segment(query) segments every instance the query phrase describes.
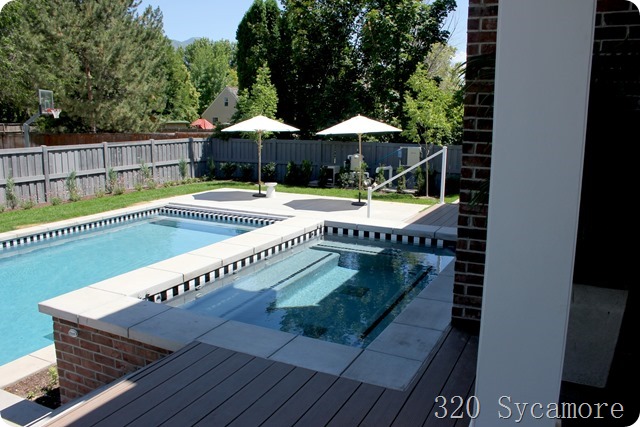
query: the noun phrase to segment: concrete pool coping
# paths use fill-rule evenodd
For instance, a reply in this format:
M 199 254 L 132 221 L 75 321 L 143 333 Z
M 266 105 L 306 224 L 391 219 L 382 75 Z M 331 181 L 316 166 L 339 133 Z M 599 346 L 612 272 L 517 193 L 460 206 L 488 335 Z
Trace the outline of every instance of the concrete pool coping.
M 343 206 L 351 200 L 279 193 L 273 198 L 252 198 L 254 191 L 222 189 L 160 200 L 133 207 L 37 226 L 0 234 L 0 240 L 30 235 L 41 230 L 51 230 L 70 225 L 76 225 L 124 214 L 163 207 L 171 203 L 196 208 L 217 208 L 249 213 L 291 216 L 289 224 L 300 223 L 306 224 L 305 231 L 313 227 L 313 219 L 321 222 L 325 227 L 374 232 L 400 233 L 447 241 L 456 241 L 458 231 L 453 227 L 414 225 L 404 222 L 423 210 L 425 206 L 388 202 L 374 202 L 373 218 L 366 218 L 366 207 L 355 209 Z M 127 291 L 138 292 L 135 298 L 109 289 L 100 289 L 101 285 L 95 284 L 92 295 L 100 295 L 104 303 L 82 308 L 73 304 L 68 313 L 70 319 L 82 317 L 87 322 L 114 331 L 138 331 L 133 335 L 144 336 L 142 325 L 137 329 L 133 327 L 144 322 L 134 316 L 130 319 L 122 315 L 128 306 L 150 303 L 148 310 L 158 316 L 158 304 L 141 301 L 137 297 L 149 288 L 143 286 L 135 286 Z M 356 354 L 348 352 L 341 362 L 325 369 L 333 372 L 343 367 L 343 376 L 359 379 L 368 372 L 374 372 L 368 362 L 382 364 L 381 368 L 395 366 L 400 362 L 410 365 L 423 357 L 428 357 L 428 343 L 419 342 L 423 356 L 416 356 L 412 349 L 404 349 L 395 354 L 385 353 L 387 345 L 380 345 L 377 350 L 367 349 Z M 442 320 L 448 323 L 450 316 L 453 281 L 453 262 L 425 290 L 418 298 L 431 301 L 436 307 L 446 302 L 448 311 Z M 194 339 L 211 340 L 227 340 L 229 346 L 233 346 L 232 335 L 222 333 L 226 330 L 232 330 L 234 326 L 229 320 L 211 326 L 210 330 Z M 441 329 L 406 323 L 398 321 L 395 327 L 397 337 L 406 337 L 410 342 L 412 330 L 434 336 Z M 271 356 L 277 360 L 291 360 L 292 349 L 305 339 L 293 336 Z M 201 197 L 216 192 L 246 193 L 244 198 L 239 203 L 237 198 L 231 203 L 221 203 Z M 189 273 L 175 271 L 177 262 L 167 260 L 154 265 L 156 270 L 189 277 Z M 338 212 L 328 211 L 326 207 L 314 211 L 312 204 L 319 199 L 339 205 Z M 402 377 L 392 379 L 396 388 L 401 387 L 410 374 L 408 369 Z M 42 369 L 39 365 L 30 370 L 21 365 L 22 378 Z M 15 372 L 19 360 L 0 367 Z M 197 257 L 208 255 L 192 253 L 187 257 L 194 261 L 203 261 Z M 283 206 L 295 203 L 305 204 L 301 210 Z M 63 303 L 62 307 L 49 307 L 55 312 L 62 313 L 66 311 Z M 328 352 L 337 344 L 326 343 Z M 263 350 L 256 347 L 255 352 L 262 354 Z M 281 223 L 272 224 L 274 231 Z M 268 334 L 263 327 L 258 333 Z M 145 309 L 137 315 L 144 317 Z M 252 206 L 251 201 L 261 201 Z M 218 266 L 218 260 L 213 260 L 214 264 Z M 82 315 L 86 310 L 89 317 Z M 382 378 L 379 370 L 376 375 Z M 392 376 L 397 376 L 395 369 Z M 291 345 L 285 350 L 287 344 Z

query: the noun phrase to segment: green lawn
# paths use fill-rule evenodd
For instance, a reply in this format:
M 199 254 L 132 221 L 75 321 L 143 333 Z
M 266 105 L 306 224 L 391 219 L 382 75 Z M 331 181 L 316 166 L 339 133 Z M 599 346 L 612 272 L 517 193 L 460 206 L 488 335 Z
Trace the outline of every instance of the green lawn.
M 46 223 L 98 213 L 131 206 L 140 203 L 176 196 L 223 188 L 253 189 L 257 190 L 257 185 L 228 181 L 210 181 L 193 183 L 169 187 L 163 187 L 129 192 L 119 195 L 108 195 L 97 198 L 89 198 L 74 202 L 62 203 L 58 205 L 50 205 L 38 206 L 28 209 L 6 210 L 0 214 L 0 232 L 5 232 L 33 225 Z M 293 187 L 279 184 L 276 191 L 281 192 L 358 199 L 358 191 L 329 188 Z M 427 206 L 437 203 L 436 199 L 417 198 L 409 194 L 385 193 L 373 193 L 373 200 L 380 200 L 418 204 Z M 454 201 L 459 197 L 451 196 L 444 199 L 448 203 Z M 366 200 L 367 194 L 364 190 L 361 199 Z

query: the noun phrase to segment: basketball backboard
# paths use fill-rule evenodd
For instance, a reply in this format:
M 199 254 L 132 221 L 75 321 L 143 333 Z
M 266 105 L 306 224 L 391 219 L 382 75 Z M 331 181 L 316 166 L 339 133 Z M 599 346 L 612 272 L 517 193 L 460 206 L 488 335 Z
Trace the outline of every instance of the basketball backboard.
M 39 103 L 40 113 L 44 113 L 46 110 L 55 108 L 53 96 L 53 92 L 50 90 L 45 90 L 39 89 L 38 91 L 39 99 Z

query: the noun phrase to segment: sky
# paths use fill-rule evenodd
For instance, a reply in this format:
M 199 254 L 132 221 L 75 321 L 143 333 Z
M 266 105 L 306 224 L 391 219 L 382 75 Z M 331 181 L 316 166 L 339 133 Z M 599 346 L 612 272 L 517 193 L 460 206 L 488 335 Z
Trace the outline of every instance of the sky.
M 193 37 L 205 37 L 214 41 L 224 39 L 235 41 L 237 27 L 254 0 L 142 0 L 140 11 L 150 5 L 154 8 L 159 7 L 163 14 L 163 21 L 165 33 L 170 39 L 178 41 L 185 41 Z M 453 34 L 450 44 L 457 48 L 458 52 L 454 61 L 456 62 L 465 60 L 468 0 L 458 0 L 457 9 L 448 21 L 449 28 Z

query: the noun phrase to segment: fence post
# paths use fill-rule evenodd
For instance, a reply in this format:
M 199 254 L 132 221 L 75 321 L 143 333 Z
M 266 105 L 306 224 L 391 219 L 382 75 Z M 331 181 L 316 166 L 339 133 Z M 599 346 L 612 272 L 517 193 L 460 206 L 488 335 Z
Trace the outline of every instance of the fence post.
M 49 169 L 48 148 L 46 145 L 42 145 L 42 154 L 43 172 L 44 176 L 45 198 L 45 202 L 49 202 L 50 198 L 50 174 Z
M 193 137 L 189 137 L 188 140 L 188 144 L 189 158 L 190 162 L 191 176 L 189 177 L 195 177 L 195 167 L 194 160 L 195 162 L 194 156 L 195 158 L 193 143 L 194 145 L 194 142 Z
M 110 163 L 109 149 L 107 141 L 102 143 L 103 147 L 103 157 L 105 172 L 105 190 L 107 190 L 109 185 L 109 170 L 111 166 Z
M 151 166 L 152 178 L 155 182 L 156 176 L 156 166 L 155 162 L 156 156 L 156 152 L 155 154 L 156 148 L 155 141 L 154 139 L 150 139 L 151 148 L 150 149 L 150 158 Z

